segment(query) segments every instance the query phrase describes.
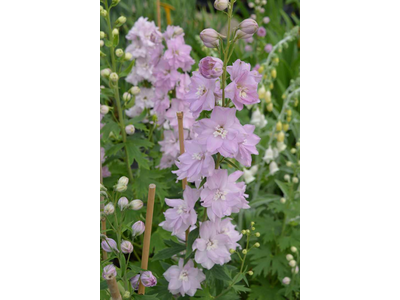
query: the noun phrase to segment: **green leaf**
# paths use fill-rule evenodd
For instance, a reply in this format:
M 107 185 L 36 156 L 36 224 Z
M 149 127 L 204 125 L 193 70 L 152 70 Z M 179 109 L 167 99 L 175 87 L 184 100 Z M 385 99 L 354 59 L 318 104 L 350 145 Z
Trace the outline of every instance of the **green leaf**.
M 207 177 L 204 177 L 202 180 L 198 189 L 201 189 L 202 187 L 205 183 L 207 179 Z
M 102 135 L 102 139 L 103 141 L 107 140 L 111 132 L 113 132 L 117 137 L 119 134 L 121 129 L 119 125 L 113 121 L 108 121 L 100 131 Z
M 214 276 L 214 278 L 226 281 L 230 281 L 231 279 L 227 274 L 224 267 L 219 265 L 214 265 L 214 267 L 210 270 L 212 275 Z
M 158 300 L 160 299 L 156 296 L 159 294 L 149 295 L 143 295 L 135 294 L 134 299 L 151 300 Z
M 125 143 L 129 158 L 129 162 L 130 166 L 133 162 L 135 160 L 138 164 L 140 168 L 149 169 L 149 165 L 145 155 L 141 152 L 139 147 L 134 144 L 134 141 L 130 140 L 129 140 Z
M 248 292 L 252 290 L 248 288 L 247 288 L 243 285 L 235 285 L 233 286 L 232 286 L 235 291 L 240 292 Z
M 142 199 L 146 199 L 147 197 L 149 184 L 156 183 L 156 197 L 164 202 L 164 199 L 167 195 L 167 190 L 175 183 L 174 179 L 170 177 L 170 170 L 161 170 L 155 169 L 151 170 L 141 169 L 139 173 L 136 174 L 135 179 L 133 183 L 133 189 L 135 193 L 135 198 Z M 171 179 L 169 183 L 167 179 Z
M 229 159 L 225 158 L 226 159 L 222 162 L 225 162 L 237 170 L 241 170 L 242 168 L 235 163 Z
M 107 282 L 105 281 L 101 281 L 100 284 L 100 290 L 104 290 L 108 288 Z
M 158 260 L 171 258 L 174 255 L 185 250 L 186 249 L 185 245 L 180 245 L 178 244 L 174 246 L 169 248 L 164 249 L 157 253 L 156 254 L 152 259 L 153 260 Z
M 197 227 L 197 228 L 190 232 L 188 236 L 188 239 L 186 251 L 186 258 L 187 258 L 191 255 L 192 251 L 192 246 L 195 240 L 198 238 L 199 234 L 199 227 Z
M 291 193 L 289 193 L 289 188 L 287 184 L 278 180 L 275 180 L 275 181 L 281 190 L 284 194 L 286 196 L 287 196 Z
M 124 144 L 123 143 L 119 143 L 119 144 L 114 145 L 107 150 L 106 149 L 106 153 L 105 151 L 106 156 L 110 156 L 116 154 L 119 150 L 123 148 Z
M 131 71 L 135 63 L 135 60 L 132 60 L 126 69 L 119 74 L 120 78 L 122 77 L 126 77 Z

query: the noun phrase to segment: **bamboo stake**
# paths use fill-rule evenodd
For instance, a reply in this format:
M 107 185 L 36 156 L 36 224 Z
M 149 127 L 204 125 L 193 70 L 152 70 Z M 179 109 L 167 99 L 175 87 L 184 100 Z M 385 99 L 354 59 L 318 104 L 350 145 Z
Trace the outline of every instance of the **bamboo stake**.
M 181 156 L 185 151 L 184 144 L 184 139 L 183 120 L 183 112 L 177 112 L 178 124 L 179 138 L 180 152 Z M 183 190 L 184 190 L 187 184 L 187 180 L 185 177 L 182 181 L 182 186 Z
M 118 286 L 116 279 L 116 277 L 111 278 L 113 279 L 107 280 L 106 280 L 111 296 L 112 300 L 122 300 L 121 294 L 120 294 Z
M 106 234 L 106 220 L 104 216 L 102 216 L 101 221 L 101 232 L 102 234 Z M 100 181 L 101 185 L 103 183 L 102 166 L 101 157 L 101 153 L 100 156 Z M 104 197 L 100 196 L 101 203 L 100 206 L 101 211 L 105 210 L 104 209 L 104 205 L 103 200 L 104 202 Z M 103 258 L 103 260 L 106 260 L 107 258 L 107 252 L 104 250 L 102 250 Z
M 144 237 L 142 255 L 141 267 L 143 270 L 147 270 L 148 266 L 148 262 L 150 247 L 151 232 L 152 228 L 152 224 L 154 205 L 156 185 L 154 184 L 150 184 L 149 189 L 147 205 L 146 219 Z M 145 288 L 140 281 L 139 289 L 138 293 L 141 294 L 145 294 Z
M 160 4 L 160 0 L 157 0 L 157 24 L 159 29 L 161 30 L 161 15 Z
M 180 148 L 180 152 L 181 156 L 185 151 L 184 144 L 184 139 L 183 120 L 183 112 L 177 112 L 178 124 L 179 140 Z M 184 178 L 182 181 L 182 188 L 184 191 L 187 185 L 187 178 Z M 190 228 L 189 227 L 186 231 L 185 235 L 186 239 L 186 242 L 187 244 L 189 232 Z

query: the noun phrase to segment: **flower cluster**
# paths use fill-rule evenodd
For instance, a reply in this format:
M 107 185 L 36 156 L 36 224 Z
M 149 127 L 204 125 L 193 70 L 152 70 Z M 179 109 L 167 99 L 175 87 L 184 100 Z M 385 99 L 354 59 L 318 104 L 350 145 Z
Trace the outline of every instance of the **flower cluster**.
M 135 85 L 144 82 L 151 83 L 140 89 L 140 93 L 136 96 L 135 103 L 126 113 L 131 118 L 139 115 L 147 108 L 150 115 L 155 115 L 159 125 L 165 128 L 164 139 L 161 143 L 163 155 L 159 164 L 160 169 L 171 167 L 179 154 L 177 123 L 176 116 L 176 111 L 182 111 L 184 115 L 183 123 L 186 130 L 186 137 L 188 137 L 195 120 L 189 108 L 189 104 L 183 99 L 189 91 L 188 87 L 191 80 L 188 74 L 195 62 L 190 55 L 192 47 L 185 43 L 183 30 L 178 26 L 168 26 L 165 32 L 161 33 L 154 23 L 149 21 L 141 16 L 129 32 L 126 38 L 133 42 L 127 47 L 126 52 L 131 53 L 136 60 L 135 65 L 126 80 Z M 170 100 L 171 94 L 176 96 Z
M 233 64 L 228 66 L 228 50 L 237 40 L 251 37 L 258 29 L 257 23 L 251 19 L 246 19 L 239 24 L 225 49 L 224 60 L 209 56 L 200 60 L 198 71 L 193 72 L 191 77 L 184 78 L 185 90 L 176 111 L 184 111 L 184 115 L 189 114 L 192 118 L 183 126 L 188 130 L 184 153 L 176 159 L 177 170 L 172 172 L 181 180 L 186 179 L 192 186 L 186 186 L 182 199 L 164 199 L 170 208 L 164 213 L 165 220 L 159 225 L 179 238 L 187 242 L 187 234 L 194 228 L 199 227 L 199 234 L 192 244 L 195 262 L 204 268 L 210 269 L 216 265 L 223 265 L 231 260 L 231 255 L 239 246 L 238 241 L 242 238 L 242 234 L 235 230 L 235 226 L 229 216 L 249 207 L 246 192 L 246 183 L 238 179 L 243 175 L 243 171 L 235 171 L 230 174 L 227 169 L 220 168 L 223 160 L 229 161 L 234 159 L 246 167 L 250 167 L 252 163 L 252 155 L 258 155 L 256 146 L 261 139 L 254 133 L 255 125 L 246 124 L 242 125 L 236 115 L 237 111 L 248 105 L 259 103 L 258 84 L 261 80 L 261 75 L 251 68 L 250 64 L 238 59 Z M 201 270 L 194 267 L 193 261 L 189 259 L 185 267 L 181 258 L 178 266 L 171 266 L 163 275 L 169 283 L 168 287 L 171 293 L 192 296 L 205 278 Z M 202 31 L 200 37 L 206 47 L 217 48 L 225 37 L 210 28 Z M 169 132 L 162 143 L 162 151 L 172 156 L 178 154 L 178 135 Z M 234 1 L 215 1 L 214 5 L 217 10 L 228 9 L 228 14 L 232 14 Z M 180 61 L 169 56 L 170 64 L 174 64 Z M 198 221 L 198 216 L 203 210 L 203 221 Z M 193 121 L 201 115 L 199 120 Z

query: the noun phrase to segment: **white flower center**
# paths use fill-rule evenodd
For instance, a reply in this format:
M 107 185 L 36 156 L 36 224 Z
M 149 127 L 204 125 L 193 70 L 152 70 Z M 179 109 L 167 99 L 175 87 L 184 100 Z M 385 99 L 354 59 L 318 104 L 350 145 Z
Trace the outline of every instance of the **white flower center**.
M 195 153 L 192 155 L 192 159 L 195 160 L 202 160 L 202 155 L 199 153 Z
M 201 87 L 200 85 L 197 89 L 196 95 L 201 96 L 203 96 L 207 91 L 206 87 L 203 85 Z
M 228 132 L 228 131 L 224 129 L 224 128 L 219 125 L 215 128 L 215 131 L 213 133 L 214 137 L 218 137 L 219 136 L 223 139 L 225 139 Z
M 225 194 L 226 196 L 227 192 L 223 191 L 220 191 L 218 188 L 214 195 L 214 201 L 216 201 L 220 199 L 222 200 L 226 200 Z
M 181 205 L 182 206 L 178 206 L 177 212 L 179 216 L 180 215 L 186 212 L 186 208 L 185 207 Z
M 238 86 L 239 91 L 240 90 L 239 94 L 241 98 L 246 98 L 247 94 L 247 92 L 248 88 L 246 87 Z
M 180 274 L 179 279 L 182 281 L 186 281 L 184 282 L 188 281 L 188 272 L 186 270 L 182 270 L 182 272 Z
M 216 249 L 218 245 L 218 241 L 216 240 L 209 240 L 207 243 L 207 250 L 211 250 Z

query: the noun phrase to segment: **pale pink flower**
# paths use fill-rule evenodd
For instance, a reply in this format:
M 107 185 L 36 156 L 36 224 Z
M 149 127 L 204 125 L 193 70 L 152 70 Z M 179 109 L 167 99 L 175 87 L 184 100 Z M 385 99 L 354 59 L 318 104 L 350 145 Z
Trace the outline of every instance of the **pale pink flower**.
M 222 218 L 231 215 L 233 207 L 241 207 L 242 195 L 242 186 L 237 184 L 236 181 L 244 172 L 237 171 L 229 175 L 227 169 L 218 169 L 220 170 L 215 170 L 213 175 L 207 178 L 207 180 L 201 192 L 201 201 L 202 206 L 207 207 L 207 214 L 210 220 L 214 221 L 217 218 Z
M 166 119 L 168 119 L 170 123 L 170 126 L 175 127 L 177 128 L 178 126 L 177 112 L 183 112 L 183 128 L 190 129 L 193 125 L 195 121 L 195 119 L 192 114 L 189 108 L 189 103 L 176 99 L 172 99 L 171 104 L 171 106 L 165 114 Z
M 181 68 L 184 72 L 190 71 L 191 67 L 195 62 L 190 56 L 190 54 L 192 47 L 186 44 L 182 35 L 177 37 L 169 40 L 167 40 L 167 49 L 164 54 L 165 61 L 168 61 L 169 65 L 175 69 Z
M 208 79 L 215 79 L 221 76 L 223 72 L 223 62 L 221 59 L 209 56 L 206 57 L 200 60 L 199 65 L 199 69 L 202 76 Z
M 238 144 L 238 151 L 235 157 L 241 164 L 247 167 L 251 167 L 252 158 L 251 154 L 257 155 L 259 154 L 256 148 L 256 144 L 257 145 L 261 139 L 257 135 L 253 134 L 256 126 L 247 124 L 242 127 L 241 134 L 237 136 Z
M 178 180 L 181 180 L 185 178 L 190 182 L 193 182 L 203 177 L 211 176 L 213 174 L 215 167 L 215 163 L 213 158 L 210 153 L 206 151 L 206 146 L 197 143 L 195 139 L 191 141 L 185 141 L 185 153 L 179 156 L 176 164 L 179 169 L 171 172 L 178 175 Z
M 186 231 L 189 227 L 195 225 L 197 219 L 197 215 L 194 209 L 195 204 L 199 198 L 200 192 L 199 190 L 190 188 L 188 185 L 183 192 L 183 199 L 171 199 L 165 198 L 165 201 L 168 206 L 173 207 L 164 212 L 166 220 L 159 224 L 161 226 L 166 230 L 172 232 L 172 235 L 179 235 Z
M 241 248 L 241 247 L 237 242 L 242 238 L 242 234 L 235 230 L 236 225 L 233 225 L 231 221 L 233 220 L 230 218 L 220 219 L 216 218 L 214 223 L 216 230 L 218 234 L 224 234 L 228 236 L 230 240 L 230 242 L 226 246 L 230 249 L 236 249 L 237 247 Z
M 206 269 L 210 269 L 216 264 L 222 265 L 230 261 L 231 259 L 228 246 L 229 246 L 231 242 L 229 237 L 225 234 L 221 234 L 216 231 L 216 227 L 214 222 L 210 221 L 205 221 L 200 226 L 200 238 L 196 239 L 193 244 L 193 250 L 196 250 L 195 255 L 195 261 L 200 264 Z
M 176 89 L 176 98 L 180 99 L 181 100 L 185 100 L 185 96 L 190 90 L 190 84 L 191 82 L 190 77 L 187 72 L 182 74 L 180 74 L 179 80 Z
M 206 278 L 203 272 L 197 268 L 194 267 L 194 263 L 190 258 L 184 266 L 184 261 L 181 257 L 179 260 L 178 266 L 172 266 L 163 274 L 165 278 L 169 283 L 168 290 L 174 295 L 180 294 L 182 297 L 186 294 L 192 297 L 196 294 L 197 289 L 201 289 L 201 284 Z

